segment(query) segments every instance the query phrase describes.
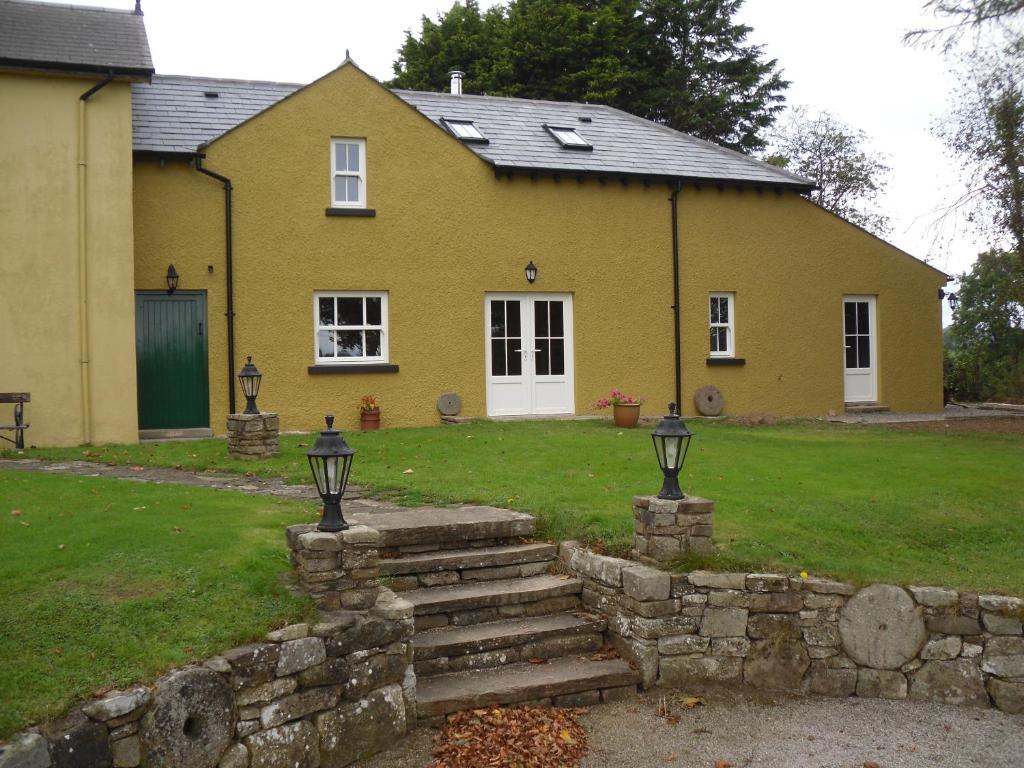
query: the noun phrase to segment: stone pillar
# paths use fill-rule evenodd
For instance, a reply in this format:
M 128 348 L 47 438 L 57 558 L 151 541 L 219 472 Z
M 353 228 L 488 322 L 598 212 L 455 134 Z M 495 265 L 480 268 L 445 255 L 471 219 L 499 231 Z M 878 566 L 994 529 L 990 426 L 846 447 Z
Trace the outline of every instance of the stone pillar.
M 712 538 L 714 502 L 700 497 L 690 496 L 680 500 L 666 500 L 651 496 L 638 496 L 633 499 L 634 522 L 634 547 L 637 559 L 642 562 L 655 564 L 664 563 L 691 553 L 701 555 L 713 552 Z
M 327 611 L 344 609 L 355 610 L 369 609 L 376 603 L 380 589 L 378 579 L 379 571 L 378 550 L 379 532 L 366 526 L 354 525 L 341 532 L 321 532 L 312 524 L 300 524 L 287 527 L 287 538 L 291 553 L 290 559 L 297 572 L 300 586 L 311 595 L 318 608 Z
M 262 412 L 258 414 L 247 414 L 241 413 L 227 415 L 228 454 L 234 457 L 258 459 L 274 456 L 279 453 L 279 418 L 277 413 L 269 412 Z

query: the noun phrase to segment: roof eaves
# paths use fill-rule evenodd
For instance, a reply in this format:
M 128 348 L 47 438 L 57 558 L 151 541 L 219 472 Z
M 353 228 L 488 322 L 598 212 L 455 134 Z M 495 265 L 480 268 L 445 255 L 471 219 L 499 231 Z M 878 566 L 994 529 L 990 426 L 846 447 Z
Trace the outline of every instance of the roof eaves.
M 77 63 L 71 63 L 12 58 L 0 56 L 0 68 L 7 68 L 26 69 L 47 72 L 59 72 L 71 74 L 112 74 L 136 78 L 150 78 L 156 73 L 154 68 L 127 67 L 119 65 L 108 65 Z

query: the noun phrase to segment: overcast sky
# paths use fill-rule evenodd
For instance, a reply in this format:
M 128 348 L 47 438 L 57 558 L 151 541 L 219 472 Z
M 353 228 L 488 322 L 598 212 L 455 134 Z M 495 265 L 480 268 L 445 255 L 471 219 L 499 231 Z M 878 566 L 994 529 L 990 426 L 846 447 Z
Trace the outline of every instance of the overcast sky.
M 786 97 L 790 104 L 830 110 L 847 122 L 869 133 L 874 147 L 887 154 L 893 171 L 884 206 L 894 223 L 890 241 L 949 273 L 965 270 L 985 244 L 963 227 L 950 248 L 934 244 L 933 212 L 958 193 L 960 176 L 929 128 L 945 111 L 953 82 L 945 59 L 937 52 L 905 47 L 900 40 L 905 30 L 933 22 L 920 11 L 924 0 L 747 0 L 738 18 L 755 29 L 751 36 L 780 64 L 791 84 Z M 451 6 L 453 0 L 293 0 L 284 3 L 255 0 L 142 0 L 157 73 L 308 82 L 340 64 L 347 48 L 359 66 L 381 80 L 390 77 L 395 54 L 407 29 L 419 30 L 421 15 L 432 16 Z M 92 0 L 84 4 L 132 8 L 135 0 Z

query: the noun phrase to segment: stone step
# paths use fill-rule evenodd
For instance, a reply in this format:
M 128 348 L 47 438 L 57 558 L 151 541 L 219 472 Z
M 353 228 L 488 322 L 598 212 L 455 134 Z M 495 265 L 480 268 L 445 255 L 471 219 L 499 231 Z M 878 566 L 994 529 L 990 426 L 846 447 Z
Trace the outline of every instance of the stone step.
M 406 554 L 392 558 L 383 558 L 380 562 L 380 573 L 391 578 L 391 588 L 396 591 L 451 584 L 461 581 L 471 581 L 513 578 L 543 574 L 557 555 L 557 545 L 537 543 Z
M 538 575 L 533 577 L 476 582 L 462 582 L 456 585 L 422 588 L 403 592 L 402 597 L 413 604 L 417 631 L 448 625 L 462 626 L 515 617 L 545 615 L 575 610 L 579 607 L 582 583 L 579 579 L 553 575 Z
M 635 690 L 640 678 L 622 659 L 594 661 L 578 657 L 556 658 L 544 664 L 519 663 L 486 670 L 453 673 L 425 678 L 417 682 L 417 711 L 420 718 L 435 717 L 473 708 L 522 703 L 550 703 L 556 706 L 578 706 L 621 697 L 624 692 Z
M 364 505 L 346 511 L 346 518 L 351 522 L 368 526 L 380 532 L 379 548 L 385 552 L 420 552 L 490 545 L 507 542 L 518 543 L 520 538 L 532 536 L 536 530 L 532 515 L 498 508 L 478 506 L 464 506 L 448 508 L 401 508 Z
M 447 627 L 424 631 L 413 637 L 415 672 L 422 677 L 464 670 L 501 666 L 534 658 L 548 659 L 562 656 L 592 652 L 602 647 L 607 621 L 603 616 L 582 613 L 553 615 L 497 621 L 467 626 Z
M 883 413 L 891 411 L 889 407 L 875 403 L 844 403 L 844 410 L 846 414 L 860 414 Z

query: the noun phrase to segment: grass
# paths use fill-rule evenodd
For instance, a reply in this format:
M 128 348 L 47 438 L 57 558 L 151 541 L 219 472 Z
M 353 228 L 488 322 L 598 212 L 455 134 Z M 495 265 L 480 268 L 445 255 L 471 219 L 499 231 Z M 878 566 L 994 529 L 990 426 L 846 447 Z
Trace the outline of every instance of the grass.
M 720 552 L 704 565 L 719 568 L 779 569 L 792 573 L 803 570 L 858 582 L 933 583 L 963 588 L 1024 593 L 1020 554 L 1024 549 L 1024 441 L 1020 435 L 893 430 L 800 423 L 751 428 L 723 422 L 692 423 L 697 434 L 681 480 L 685 490 L 716 500 L 716 541 Z M 631 496 L 658 491 L 659 478 L 648 430 L 619 430 L 606 421 L 488 423 L 346 434 L 357 451 L 352 480 L 400 503 L 464 502 L 500 505 L 538 514 L 544 538 L 601 540 L 612 553 L 625 550 L 631 537 Z M 150 445 L 26 451 L 26 455 L 61 459 L 80 458 L 119 463 L 259 473 L 309 483 L 309 472 L 304 455 L 312 440 L 309 435 L 284 435 L 281 457 L 255 463 L 227 459 L 222 440 Z
M 0 740 L 31 722 L 55 718 L 94 690 L 151 679 L 168 668 L 204 658 L 229 647 L 259 637 L 270 628 L 309 614 L 309 604 L 286 593 L 278 574 L 289 571 L 283 529 L 287 524 L 310 520 L 314 505 L 232 492 L 0 470 L 0 576 L 3 598 L 0 608 Z

